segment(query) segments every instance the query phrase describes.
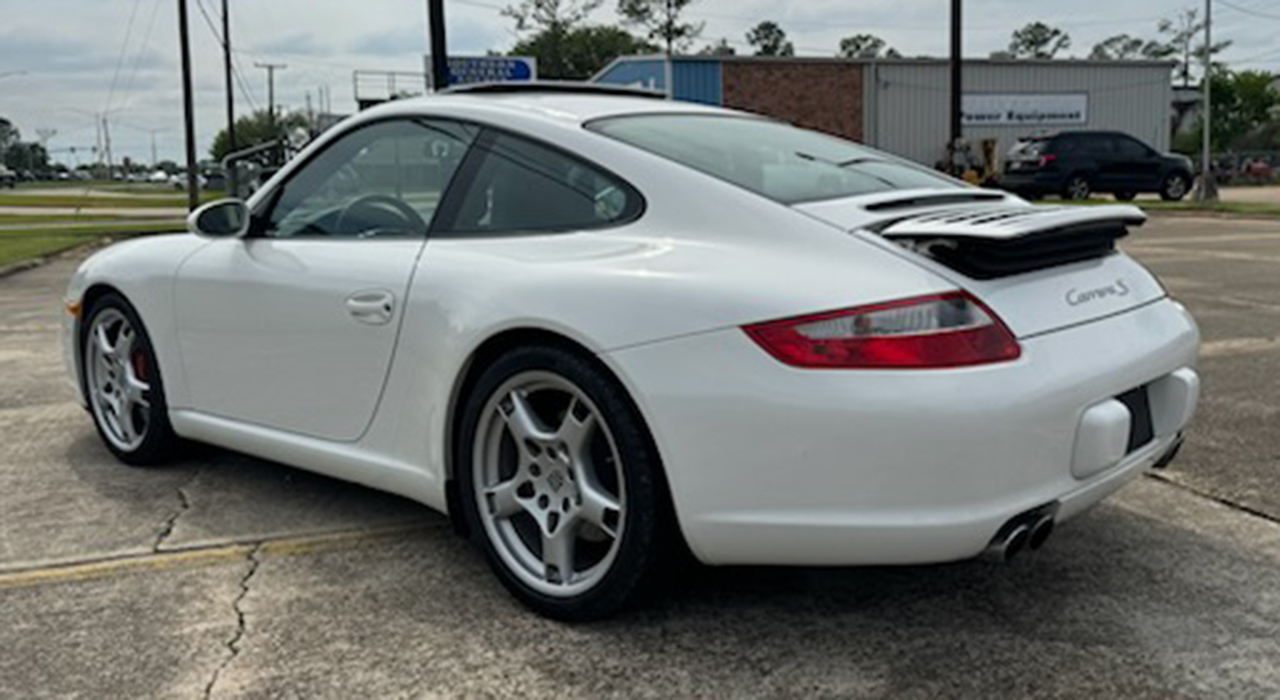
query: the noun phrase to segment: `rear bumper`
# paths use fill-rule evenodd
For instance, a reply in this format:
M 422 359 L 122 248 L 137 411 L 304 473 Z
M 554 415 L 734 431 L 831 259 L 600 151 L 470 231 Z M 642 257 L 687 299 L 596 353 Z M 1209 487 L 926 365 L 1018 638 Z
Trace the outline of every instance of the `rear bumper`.
M 1056 191 L 1064 187 L 1064 175 L 1057 173 L 1030 172 L 1026 173 L 1004 173 L 998 179 L 998 184 L 1004 189 L 1016 191 L 1034 191 L 1041 192 Z
M 737 328 L 612 353 L 605 359 L 633 387 L 663 455 L 681 527 L 692 550 L 707 563 L 813 565 L 904 564 L 941 562 L 976 557 L 1011 516 L 1057 501 L 1059 521 L 1075 516 L 1151 467 L 1173 446 L 1195 405 L 1153 408 L 1181 418 L 1165 422 L 1151 441 L 1083 479 L 1073 475 L 1077 438 L 1088 409 L 1127 391 L 1175 374 L 1194 376 L 1199 332 L 1181 305 L 1163 300 L 1123 314 L 1023 341 L 1023 358 L 1005 365 L 932 372 L 817 372 L 786 368 L 761 351 Z

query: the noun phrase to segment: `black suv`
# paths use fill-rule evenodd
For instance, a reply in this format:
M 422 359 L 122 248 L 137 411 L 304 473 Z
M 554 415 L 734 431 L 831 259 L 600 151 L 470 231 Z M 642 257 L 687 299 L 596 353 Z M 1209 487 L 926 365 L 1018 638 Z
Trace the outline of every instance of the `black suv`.
M 1165 201 L 1179 201 L 1189 192 L 1193 177 L 1193 167 L 1189 158 L 1162 154 L 1131 136 L 1117 132 L 1071 132 L 1019 141 L 1008 154 L 1004 173 L 998 182 L 1004 189 L 1033 198 L 1053 193 L 1074 200 L 1086 199 L 1094 192 L 1112 193 L 1118 200 L 1127 201 L 1144 192 L 1159 193 Z

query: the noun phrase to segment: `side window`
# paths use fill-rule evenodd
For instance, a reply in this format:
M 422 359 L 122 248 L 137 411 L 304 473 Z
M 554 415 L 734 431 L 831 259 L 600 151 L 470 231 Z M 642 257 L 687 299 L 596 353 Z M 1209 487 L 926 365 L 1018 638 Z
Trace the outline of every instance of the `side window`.
M 269 214 L 263 235 L 276 238 L 309 237 L 359 238 L 425 236 L 443 193 L 477 132 L 476 128 L 447 121 L 403 120 L 378 123 L 359 129 L 338 139 L 285 182 Z
M 1147 147 L 1140 143 L 1130 138 L 1122 137 L 1117 137 L 1114 139 L 1116 146 L 1117 155 L 1122 158 L 1131 160 L 1145 158 L 1148 153 Z
M 1114 150 L 1110 138 L 1106 136 L 1093 134 L 1090 134 L 1079 137 L 1083 140 L 1083 152 L 1089 156 L 1098 157 L 1108 157 L 1113 155 Z
M 590 228 L 630 218 L 638 212 L 641 205 L 638 195 L 628 186 L 593 166 L 553 149 L 502 133 L 488 131 L 476 145 L 478 164 L 468 189 L 458 204 L 452 222 L 444 222 L 449 231 L 457 233 L 489 233 L 546 232 Z

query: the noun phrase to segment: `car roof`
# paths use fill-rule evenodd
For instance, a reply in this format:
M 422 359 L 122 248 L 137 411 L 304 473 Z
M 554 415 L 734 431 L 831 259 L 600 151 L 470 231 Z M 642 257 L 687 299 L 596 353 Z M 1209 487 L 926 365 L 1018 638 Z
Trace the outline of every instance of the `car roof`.
M 433 112 L 441 109 L 458 108 L 502 114 L 512 119 L 535 118 L 578 124 L 605 117 L 645 114 L 704 114 L 748 116 L 742 112 L 688 102 L 666 99 L 658 93 L 616 87 L 596 90 L 585 84 L 573 87 L 535 83 L 517 88 L 469 89 L 444 91 L 425 96 L 394 101 L 365 111 L 371 116 Z

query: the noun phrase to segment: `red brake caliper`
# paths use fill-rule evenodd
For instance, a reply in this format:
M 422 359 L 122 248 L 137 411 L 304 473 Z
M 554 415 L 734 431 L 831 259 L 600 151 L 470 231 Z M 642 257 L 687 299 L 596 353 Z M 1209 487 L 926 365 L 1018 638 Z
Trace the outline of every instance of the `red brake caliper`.
M 131 359 L 133 370 L 136 377 L 140 380 L 145 382 L 147 379 L 146 366 L 146 358 L 141 350 L 133 352 Z

